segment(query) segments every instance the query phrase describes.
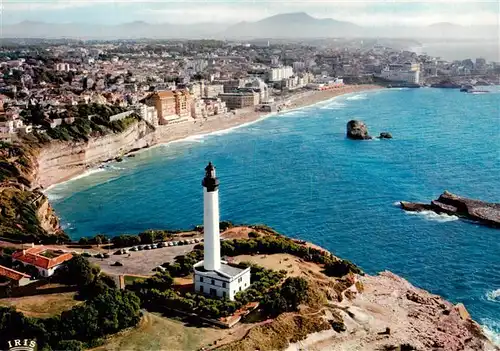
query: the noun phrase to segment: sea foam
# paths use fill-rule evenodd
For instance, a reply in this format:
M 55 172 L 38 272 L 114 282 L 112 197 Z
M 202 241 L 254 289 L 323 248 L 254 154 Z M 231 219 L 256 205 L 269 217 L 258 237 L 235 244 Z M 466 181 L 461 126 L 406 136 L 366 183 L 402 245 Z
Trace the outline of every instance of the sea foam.
M 345 108 L 346 106 L 345 104 L 337 101 L 333 101 L 319 108 L 322 110 L 339 110 Z
M 59 188 L 63 185 L 76 180 L 84 178 L 97 173 L 104 172 L 107 170 L 105 167 L 96 167 L 98 168 L 93 168 L 88 170 L 83 173 L 65 181 L 55 184 L 52 185 L 48 187 L 43 191 L 46 196 L 50 199 L 56 200 L 58 199 L 58 195 L 56 195 L 50 192 L 56 187 L 60 187 Z
M 500 346 L 500 322 L 495 321 L 490 319 L 483 319 L 481 320 L 482 328 L 484 333 L 494 345 L 499 346 Z
M 488 291 L 486 294 L 486 296 L 487 300 L 495 302 L 500 302 L 500 289 L 495 289 L 497 290 Z
M 362 100 L 366 100 L 367 98 L 366 94 L 358 94 L 356 95 L 350 96 L 345 99 L 348 100 L 353 101 Z
M 406 213 L 410 215 L 416 215 L 421 216 L 428 220 L 433 221 L 444 223 L 446 222 L 455 221 L 459 219 L 457 216 L 445 214 L 438 214 L 432 211 L 421 211 L 417 212 L 407 211 Z

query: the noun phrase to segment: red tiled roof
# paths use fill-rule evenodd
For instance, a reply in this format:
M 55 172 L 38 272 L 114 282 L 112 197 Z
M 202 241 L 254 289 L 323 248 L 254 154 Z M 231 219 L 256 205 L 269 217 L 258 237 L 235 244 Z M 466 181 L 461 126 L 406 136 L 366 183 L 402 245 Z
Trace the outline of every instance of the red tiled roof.
M 20 251 L 15 252 L 12 256 L 12 258 L 31 265 L 46 269 L 49 269 L 71 259 L 73 257 L 71 253 L 65 253 L 53 258 L 49 258 L 39 254 L 47 250 L 44 246 L 39 246 Z
M 19 281 L 20 280 L 23 278 L 30 278 L 30 276 L 24 273 L 20 272 L 17 271 L 10 268 L 6 267 L 0 265 L 0 276 L 3 276 L 13 280 Z

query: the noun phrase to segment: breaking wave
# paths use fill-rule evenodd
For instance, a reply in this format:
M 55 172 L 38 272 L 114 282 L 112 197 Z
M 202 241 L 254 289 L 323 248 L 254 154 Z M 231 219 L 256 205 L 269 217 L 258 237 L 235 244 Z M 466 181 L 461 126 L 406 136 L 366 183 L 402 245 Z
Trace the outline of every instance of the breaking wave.
M 482 328 L 485 335 L 492 341 L 494 345 L 499 346 L 500 346 L 500 322 L 495 321 L 490 319 L 483 319 L 482 321 L 481 319 Z
M 365 100 L 367 99 L 367 95 L 365 94 L 359 94 L 351 96 L 350 96 L 345 99 L 348 100 L 353 101 L 360 100 Z
M 336 101 L 334 101 L 330 103 L 319 108 L 322 110 L 337 110 L 345 108 L 346 105 L 343 103 Z
M 486 294 L 486 296 L 487 300 L 495 302 L 500 302 L 500 289 L 495 289 L 497 290 L 488 291 Z
M 102 167 L 94 168 L 90 169 L 81 174 L 60 183 L 55 184 L 50 186 L 46 189 L 45 188 L 44 193 L 49 199 L 56 200 L 61 198 L 61 197 L 51 192 L 55 187 L 59 187 L 59 188 L 63 185 L 76 180 L 84 178 L 97 173 L 104 172 L 107 170 L 106 168 L 101 166 Z
M 53 193 L 48 192 L 45 194 L 49 201 L 52 202 L 62 199 L 66 196 L 62 195 L 60 195 Z
M 406 213 L 410 215 L 416 215 L 421 216 L 428 220 L 433 221 L 444 223 L 446 222 L 455 221 L 459 219 L 457 216 L 444 214 L 438 214 L 432 211 L 425 211 L 415 212 L 407 211 Z

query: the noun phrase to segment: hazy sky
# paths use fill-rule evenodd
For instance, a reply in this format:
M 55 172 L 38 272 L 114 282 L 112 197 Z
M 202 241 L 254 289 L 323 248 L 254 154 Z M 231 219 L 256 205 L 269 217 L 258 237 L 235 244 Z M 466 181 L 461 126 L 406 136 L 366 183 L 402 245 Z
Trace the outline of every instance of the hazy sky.
M 377 25 L 396 24 L 425 25 L 440 22 L 449 22 L 466 25 L 480 24 L 499 25 L 500 9 L 499 0 L 431 0 L 427 1 L 399 0 L 337 0 L 293 1 L 273 0 L 269 1 L 259 0 L 250 1 L 234 0 L 200 0 L 180 1 L 158 0 L 154 1 L 122 0 L 0 0 L 2 11 L 1 16 L 2 24 L 17 23 L 26 20 L 60 23 L 69 22 L 102 23 L 113 24 L 136 21 L 144 21 L 154 23 L 168 22 L 173 23 L 218 22 L 235 23 L 243 20 L 252 21 L 280 13 L 295 12 L 306 12 L 315 17 L 321 18 L 325 17 L 349 21 L 362 25 Z

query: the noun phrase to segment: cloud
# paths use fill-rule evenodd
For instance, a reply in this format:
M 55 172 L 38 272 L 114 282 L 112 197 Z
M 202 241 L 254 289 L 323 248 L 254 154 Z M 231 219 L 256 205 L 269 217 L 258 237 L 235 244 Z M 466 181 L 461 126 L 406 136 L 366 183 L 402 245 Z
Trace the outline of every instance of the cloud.
M 439 22 L 449 22 L 468 25 L 478 24 L 499 25 L 499 11 L 498 0 L 434 0 L 430 1 L 406 0 L 306 0 L 183 0 L 18 0 L 3 1 L 3 14 L 14 13 L 19 17 L 26 13 L 25 17 L 32 17 L 44 12 L 55 11 L 69 14 L 65 20 L 76 20 L 74 10 L 85 7 L 87 11 L 94 10 L 98 12 L 107 9 L 119 10 L 125 21 L 132 19 L 153 22 L 187 23 L 204 22 L 214 22 L 235 23 L 243 20 L 253 21 L 281 13 L 302 11 L 319 18 L 333 18 L 352 22 L 362 25 L 426 25 Z

